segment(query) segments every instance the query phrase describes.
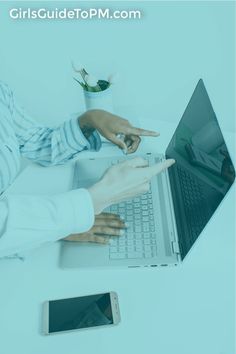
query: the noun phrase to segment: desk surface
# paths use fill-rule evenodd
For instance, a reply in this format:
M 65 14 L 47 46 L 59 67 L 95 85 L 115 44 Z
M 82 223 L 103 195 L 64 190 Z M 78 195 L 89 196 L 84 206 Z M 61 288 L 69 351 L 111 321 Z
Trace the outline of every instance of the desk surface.
M 36 250 L 23 262 L 16 260 L 5 260 L 0 262 L 1 289 L 0 294 L 1 314 L 0 318 L 1 350 L 4 354 L 20 353 L 25 354 L 78 353 L 89 354 L 127 353 L 144 354 L 234 354 L 234 237 L 235 185 L 230 192 L 207 226 L 199 240 L 183 264 L 176 268 L 105 270 L 63 270 L 58 267 L 58 257 L 59 247 L 58 243 Z M 112 328 L 83 331 L 51 336 L 41 335 L 42 317 L 41 307 L 44 300 L 98 293 L 111 290 L 117 291 L 119 298 L 122 322 L 117 326 Z M 30 166 L 20 175 L 11 189 L 11 193 L 56 193 L 68 190 L 72 179 L 73 162 L 65 166 L 45 168 L 34 165 Z M 173 132 L 174 126 L 162 122 L 146 121 L 146 128 L 158 127 L 162 134 L 157 140 L 145 139 L 142 149 L 163 151 Z M 229 149 L 233 151 L 234 134 L 226 134 Z M 119 154 L 119 150 L 112 148 L 105 148 L 99 155 L 109 154 L 115 152 Z M 32 177 L 38 181 L 32 187 Z M 89 155 L 83 152 L 84 157 Z

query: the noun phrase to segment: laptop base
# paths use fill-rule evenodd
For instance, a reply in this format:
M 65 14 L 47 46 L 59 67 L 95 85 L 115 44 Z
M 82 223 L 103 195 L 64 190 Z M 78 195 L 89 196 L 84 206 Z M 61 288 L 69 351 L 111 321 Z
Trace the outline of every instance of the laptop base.
M 156 255 L 153 257 L 144 258 L 148 256 L 144 254 L 142 258 L 133 258 L 127 254 L 126 257 L 122 253 L 120 259 L 111 259 L 112 255 L 109 251 L 110 245 L 104 245 L 84 243 L 79 243 L 63 241 L 61 247 L 60 266 L 64 268 L 76 268 L 113 267 L 149 267 L 173 265 L 178 265 L 179 259 L 175 228 L 174 226 L 172 206 L 170 202 L 171 198 L 168 182 L 168 173 L 165 171 L 157 177 L 152 180 L 151 185 L 151 189 L 153 201 L 153 214 L 155 221 L 156 228 L 155 232 L 156 244 Z M 95 183 L 101 176 L 107 168 L 113 164 L 116 157 L 102 158 L 78 161 L 75 167 L 74 187 L 81 188 L 86 188 Z M 150 165 L 164 158 L 163 155 L 147 153 L 141 157 L 148 158 Z M 86 176 L 91 176 L 95 177 L 93 180 L 86 178 Z M 126 237 L 120 235 L 119 240 Z M 112 212 L 112 207 L 108 211 Z

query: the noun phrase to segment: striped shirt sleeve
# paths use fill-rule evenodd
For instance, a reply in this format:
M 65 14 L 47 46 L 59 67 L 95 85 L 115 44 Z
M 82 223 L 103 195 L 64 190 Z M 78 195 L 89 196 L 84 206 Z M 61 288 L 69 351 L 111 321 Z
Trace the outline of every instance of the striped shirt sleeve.
M 76 189 L 60 195 L 10 195 L 0 196 L 0 258 L 16 257 L 44 243 L 55 241 L 72 233 L 79 233 L 88 231 L 94 223 L 94 211 L 92 199 L 88 190 L 84 189 Z M 0 194 L 2 183 L 5 190 L 16 176 L 16 168 L 19 158 L 19 148 L 23 155 L 44 165 L 61 164 L 76 156 L 79 152 L 85 149 L 100 149 L 100 139 L 96 131 L 87 141 L 79 128 L 78 119 L 72 119 L 55 128 L 48 128 L 35 123 L 15 102 L 12 92 L 7 85 L 0 82 L 0 102 L 1 106 L 0 133 L 0 157 L 4 155 L 4 160 L 0 160 Z M 7 162 L 4 167 L 3 161 Z
M 17 104 L 11 90 L 9 93 L 10 98 L 9 103 L 10 101 L 9 108 L 11 109 L 12 117 L 16 135 L 18 139 L 20 151 L 23 156 L 27 158 L 35 161 L 42 165 L 47 166 L 51 165 L 62 164 L 74 158 L 83 150 L 91 150 L 98 151 L 101 147 L 101 140 L 97 131 L 94 131 L 88 139 L 85 138 L 79 126 L 78 118 L 73 118 L 54 128 L 50 128 L 36 123 L 26 112 L 26 111 Z

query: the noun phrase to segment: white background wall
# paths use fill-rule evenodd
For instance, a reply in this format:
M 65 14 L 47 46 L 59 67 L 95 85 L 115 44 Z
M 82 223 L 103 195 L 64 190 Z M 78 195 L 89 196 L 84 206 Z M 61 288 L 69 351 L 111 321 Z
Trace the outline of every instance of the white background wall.
M 8 83 L 15 91 L 19 99 L 36 118 L 50 125 L 59 122 L 68 117 L 68 113 L 83 109 L 83 97 L 79 86 L 73 81 L 70 63 L 71 58 L 77 58 L 85 64 L 86 68 L 101 77 L 106 77 L 110 72 L 119 71 L 121 78 L 115 88 L 114 97 L 116 107 L 128 107 L 139 115 L 178 122 L 197 81 L 201 76 L 204 80 L 222 127 L 228 130 L 234 130 L 234 103 L 235 99 L 234 84 L 235 76 L 234 65 L 235 61 L 234 46 L 234 3 L 225 1 L 169 2 L 148 2 L 144 1 L 134 2 L 65 2 L 1 2 L 0 21 L 0 78 Z M 139 21 L 62 21 L 15 21 L 9 18 L 8 9 L 12 7 L 79 7 L 97 7 L 136 8 L 143 10 L 143 18 Z

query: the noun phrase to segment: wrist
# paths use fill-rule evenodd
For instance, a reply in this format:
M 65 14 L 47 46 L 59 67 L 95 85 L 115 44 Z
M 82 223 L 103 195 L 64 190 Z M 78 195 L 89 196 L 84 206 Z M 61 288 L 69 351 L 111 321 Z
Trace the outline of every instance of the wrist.
M 83 115 L 78 118 L 78 123 L 83 134 L 86 138 L 90 138 L 88 137 L 94 132 L 95 128 L 93 126 L 92 122 L 91 115 L 90 111 L 88 111 L 83 114 Z
M 85 125 L 86 125 L 92 128 L 97 129 L 97 122 L 99 122 L 102 116 L 103 118 L 107 113 L 106 111 L 99 109 L 91 109 L 93 110 L 89 110 L 86 112 L 81 116 L 82 120 L 82 124 Z
M 97 215 L 101 213 L 104 209 L 111 205 L 111 203 L 108 198 L 108 194 L 105 186 L 104 186 L 102 181 L 99 181 L 88 189 L 88 191 L 90 194 L 91 198 L 93 202 L 94 209 L 95 215 Z

